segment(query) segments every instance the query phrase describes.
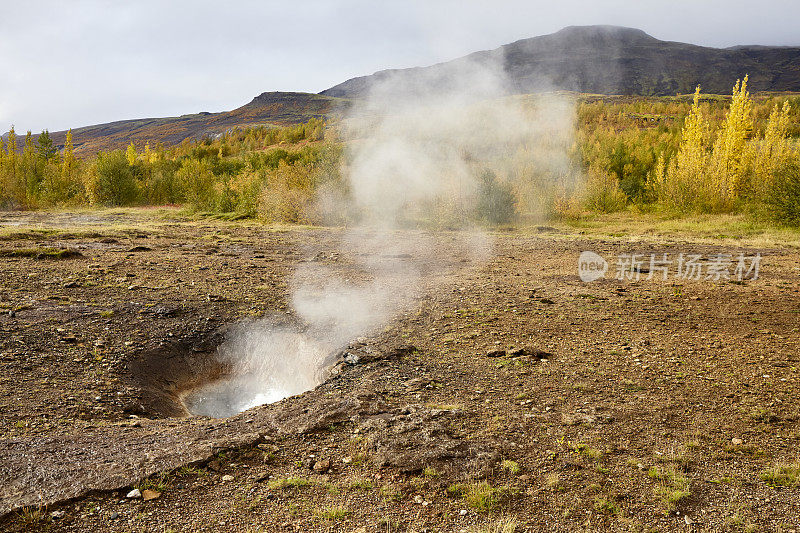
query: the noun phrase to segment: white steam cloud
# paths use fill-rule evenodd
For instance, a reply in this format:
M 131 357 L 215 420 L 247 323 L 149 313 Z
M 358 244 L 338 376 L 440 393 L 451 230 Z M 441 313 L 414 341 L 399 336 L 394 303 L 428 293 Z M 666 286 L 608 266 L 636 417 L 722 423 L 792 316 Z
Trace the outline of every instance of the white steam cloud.
M 509 97 L 509 87 L 500 65 L 465 61 L 434 77 L 422 71 L 415 78 L 390 76 L 371 88 L 370 96 L 354 105 L 341 127 L 349 150 L 342 171 L 348 179 L 348 194 L 319 199 L 327 210 L 354 216 L 356 223 L 342 232 L 337 255 L 353 263 L 307 260 L 297 269 L 292 281 L 292 306 L 298 325 L 282 326 L 264 319 L 237 326 L 219 349 L 219 358 L 231 369 L 229 378 L 193 392 L 184 400 L 193 413 L 220 417 L 309 390 L 324 380 L 332 355 L 355 339 L 378 332 L 442 274 L 455 267 L 463 256 L 473 260 L 489 257 L 491 241 L 473 222 L 481 218 L 480 206 L 493 206 L 484 201 L 481 174 L 491 169 L 499 183 L 513 191 L 516 198 L 531 197 L 515 207 L 522 212 L 539 211 L 538 199 L 568 172 L 566 149 L 572 129 L 572 106 L 562 98 L 550 97 L 546 104 L 532 106 L 521 97 Z M 460 229 L 452 233 L 430 232 L 430 228 Z

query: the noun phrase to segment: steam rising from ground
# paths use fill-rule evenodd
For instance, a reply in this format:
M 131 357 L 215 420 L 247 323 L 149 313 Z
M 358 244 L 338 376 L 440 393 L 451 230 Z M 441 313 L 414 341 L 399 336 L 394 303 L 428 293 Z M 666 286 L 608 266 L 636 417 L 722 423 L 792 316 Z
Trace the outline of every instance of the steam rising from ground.
M 501 187 L 514 188 L 517 198 L 528 194 L 532 200 L 516 207 L 529 213 L 540 209 L 537 202 L 567 171 L 566 147 L 572 127 L 572 105 L 556 97 L 533 109 L 518 97 L 507 97 L 508 85 L 500 65 L 464 61 L 450 69 L 445 77 L 429 78 L 423 73 L 416 79 L 388 77 L 372 88 L 369 98 L 355 105 L 341 127 L 349 150 L 343 170 L 349 181 L 349 190 L 322 196 L 319 202 L 338 220 L 343 212 L 356 223 L 344 231 L 338 246 L 338 255 L 354 262 L 348 265 L 322 261 L 305 261 L 296 271 L 291 284 L 292 306 L 297 323 L 289 326 L 263 320 L 243 324 L 233 330 L 219 350 L 219 358 L 231 368 L 231 378 L 194 392 L 186 400 L 192 413 L 224 417 L 256 405 L 271 402 L 309 390 L 324 380 L 332 355 L 356 338 L 373 334 L 409 306 L 418 295 L 466 256 L 474 262 L 489 257 L 491 245 L 486 233 L 476 229 L 484 203 L 486 171 L 492 171 Z M 443 234 L 414 228 L 459 228 L 456 233 Z

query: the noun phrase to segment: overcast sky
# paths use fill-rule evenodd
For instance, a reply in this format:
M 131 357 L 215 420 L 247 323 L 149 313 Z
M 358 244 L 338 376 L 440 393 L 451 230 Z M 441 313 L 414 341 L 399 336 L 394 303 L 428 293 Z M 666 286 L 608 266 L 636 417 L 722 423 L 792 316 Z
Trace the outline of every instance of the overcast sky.
M 347 79 L 382 69 L 426 65 L 517 40 L 553 32 L 567 25 L 612 24 L 639 28 L 660 39 L 723 47 L 740 44 L 800 45 L 800 0 L 723 1 L 711 0 L 560 0 L 544 2 L 525 0 L 366 0 L 224 1 L 114 0 L 2 1 L 0 11 L 0 133 L 15 124 L 18 132 L 62 129 L 123 119 L 228 110 L 241 106 L 261 92 L 276 90 L 318 92 Z

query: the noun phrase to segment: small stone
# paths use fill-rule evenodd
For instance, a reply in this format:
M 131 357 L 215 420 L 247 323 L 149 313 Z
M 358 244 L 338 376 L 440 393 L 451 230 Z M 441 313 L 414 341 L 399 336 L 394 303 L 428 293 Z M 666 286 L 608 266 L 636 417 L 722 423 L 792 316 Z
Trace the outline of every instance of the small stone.
M 12 309 L 11 308 L 8 312 L 9 317 L 14 318 L 16 316 L 16 312 Z
M 114 520 L 115 520 L 119 517 L 119 513 L 117 512 L 113 512 L 109 514 L 109 519 Z
M 160 497 L 161 493 L 157 491 L 151 490 L 145 489 L 147 490 L 142 491 L 142 497 L 144 501 L 148 501 Z
M 414 502 L 418 504 L 422 504 L 424 502 L 424 498 L 420 495 L 416 495 L 414 498 Z
M 342 458 L 342 462 L 345 464 L 348 464 L 352 462 L 352 460 L 353 460 L 351 456 L 346 456 Z
M 223 475 L 221 479 L 222 479 L 223 482 L 229 482 L 234 480 L 234 476 L 227 474 L 228 475 Z
M 57 510 L 50 513 L 51 518 L 56 519 L 60 519 L 64 517 L 65 515 L 65 511 L 61 510 Z
M 743 440 L 739 438 L 736 437 L 731 439 L 731 443 L 736 446 L 742 445 L 743 444 Z
M 330 460 L 326 459 L 322 459 L 324 460 L 316 461 L 313 465 L 313 470 L 317 472 L 322 473 L 329 471 L 331 465 Z
M 127 493 L 126 498 L 133 499 L 141 498 L 142 496 L 141 491 L 138 489 L 134 489 Z
M 684 517 L 684 521 L 686 525 L 692 525 L 694 522 L 689 516 L 684 514 L 683 517 Z
M 459 511 L 459 515 L 462 516 L 464 516 L 468 514 L 468 511 L 466 509 L 462 509 Z

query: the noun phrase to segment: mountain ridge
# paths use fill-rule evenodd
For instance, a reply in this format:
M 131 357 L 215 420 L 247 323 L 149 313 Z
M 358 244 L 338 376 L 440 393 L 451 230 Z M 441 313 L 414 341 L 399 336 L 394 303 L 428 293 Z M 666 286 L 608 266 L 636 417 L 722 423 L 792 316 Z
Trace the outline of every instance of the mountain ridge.
M 390 77 L 399 83 L 412 81 L 421 75 L 437 83 L 450 66 L 465 61 L 500 63 L 516 94 L 541 91 L 554 88 L 584 93 L 659 96 L 691 92 L 700 84 L 704 92 L 727 94 L 737 79 L 749 74 L 752 91 L 800 91 L 800 47 L 745 45 L 726 48 L 716 48 L 658 39 L 639 29 L 616 26 L 599 25 L 595 26 L 569 26 L 551 34 L 519 40 L 491 50 L 483 50 L 452 60 L 425 67 L 385 70 L 351 79 L 320 92 L 324 95 L 349 98 L 365 97 L 372 85 Z

